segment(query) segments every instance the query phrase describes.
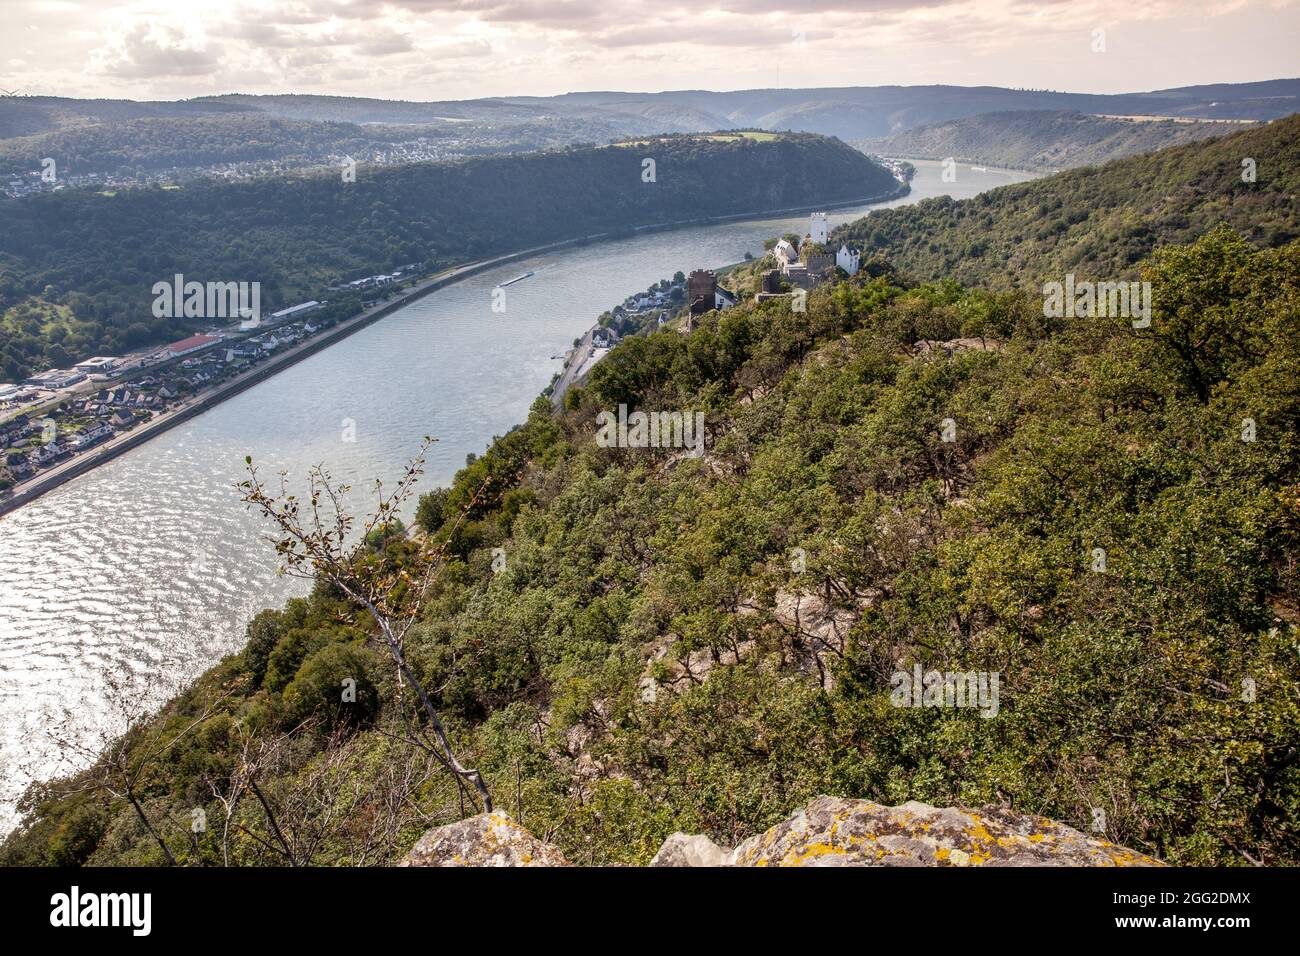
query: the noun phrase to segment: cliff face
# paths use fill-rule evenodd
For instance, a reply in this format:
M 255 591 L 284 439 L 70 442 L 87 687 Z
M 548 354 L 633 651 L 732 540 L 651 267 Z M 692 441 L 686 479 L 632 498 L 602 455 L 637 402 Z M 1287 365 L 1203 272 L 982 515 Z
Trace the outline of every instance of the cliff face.
M 1154 858 L 1085 834 L 1057 822 L 996 807 L 974 811 L 956 807 L 938 808 L 914 801 L 890 808 L 869 801 L 821 796 L 784 821 L 728 850 L 702 835 L 673 834 L 665 842 L 649 865 L 665 867 L 724 866 L 1162 866 Z M 537 839 L 500 812 L 482 815 L 429 831 L 421 838 L 401 866 L 513 866 L 568 865 L 560 850 Z

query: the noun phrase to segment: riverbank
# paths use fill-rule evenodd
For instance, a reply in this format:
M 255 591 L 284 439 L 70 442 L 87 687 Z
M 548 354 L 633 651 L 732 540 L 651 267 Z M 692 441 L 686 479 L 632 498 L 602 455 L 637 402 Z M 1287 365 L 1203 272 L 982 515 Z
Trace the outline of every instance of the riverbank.
M 553 242 L 458 266 L 419 282 L 400 295 L 341 322 L 332 329 L 286 351 L 185 404 L 19 484 L 0 503 L 0 517 L 85 474 L 345 338 L 414 301 L 451 284 L 511 262 L 554 251 L 631 236 L 733 222 L 781 216 L 883 202 L 907 195 L 911 185 L 901 181 L 895 189 L 879 196 L 771 210 L 765 210 L 636 226 L 621 232 L 610 231 Z
M 979 167 L 986 172 L 1002 172 L 1018 174 L 1030 174 L 1036 177 L 1053 174 L 1061 170 L 1053 168 L 1036 168 L 1012 166 L 1002 163 L 958 155 L 956 156 L 900 156 L 882 157 L 883 159 L 898 160 L 911 163 L 920 162 L 936 162 L 941 163 L 948 159 L 952 159 L 956 163 Z

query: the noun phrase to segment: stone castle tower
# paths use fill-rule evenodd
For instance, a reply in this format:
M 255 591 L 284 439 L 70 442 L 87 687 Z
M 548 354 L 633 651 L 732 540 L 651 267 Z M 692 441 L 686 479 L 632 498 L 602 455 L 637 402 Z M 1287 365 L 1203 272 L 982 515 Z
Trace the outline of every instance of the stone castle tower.
M 812 242 L 824 245 L 828 242 L 828 229 L 827 214 L 824 212 L 813 212 L 810 217 L 810 228 L 809 235 Z

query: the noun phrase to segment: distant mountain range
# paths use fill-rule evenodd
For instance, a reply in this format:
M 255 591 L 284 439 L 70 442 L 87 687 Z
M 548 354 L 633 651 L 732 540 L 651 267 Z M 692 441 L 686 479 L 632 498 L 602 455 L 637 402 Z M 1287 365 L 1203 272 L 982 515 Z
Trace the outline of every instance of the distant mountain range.
M 543 99 L 511 98 L 510 104 L 579 105 L 604 111 L 627 111 L 649 105 L 673 106 L 684 123 L 700 112 L 709 114 L 708 127 L 744 126 L 817 132 L 850 140 L 885 136 L 926 124 L 985 113 L 1015 110 L 1072 110 L 1089 114 L 1160 116 L 1217 119 L 1275 119 L 1300 110 L 1300 79 L 1284 79 L 1244 84 L 1220 84 L 1129 94 L 1089 94 L 1005 89 L 996 87 L 900 86 L 759 90 L 730 92 L 684 91 L 649 94 L 623 93 L 583 93 Z
M 927 159 L 953 158 L 962 161 L 993 164 L 1042 171 L 1053 171 L 1104 162 L 1240 131 L 1249 121 L 1233 120 L 1121 118 L 1091 115 L 1073 111 L 1018 110 L 976 115 L 917 127 L 888 137 L 855 141 L 854 145 L 868 152 L 886 156 Z
M 901 86 L 750 90 L 727 92 L 692 90 L 651 93 L 589 92 L 547 97 L 513 97 L 456 101 L 422 102 L 329 96 L 232 94 L 179 101 L 130 101 L 33 96 L 0 98 L 0 140 L 155 119 L 277 119 L 301 123 L 372 124 L 408 127 L 410 134 L 446 135 L 454 129 L 478 147 L 502 149 L 525 140 L 534 146 L 583 142 L 604 143 L 623 136 L 736 128 L 758 128 L 822 133 L 848 140 L 878 139 L 923 126 L 983 114 L 1016 111 L 1073 111 L 1086 114 L 1211 119 L 1272 120 L 1300 111 L 1300 78 L 1240 84 L 1219 84 L 1123 94 L 1094 94 L 1008 89 L 995 87 Z

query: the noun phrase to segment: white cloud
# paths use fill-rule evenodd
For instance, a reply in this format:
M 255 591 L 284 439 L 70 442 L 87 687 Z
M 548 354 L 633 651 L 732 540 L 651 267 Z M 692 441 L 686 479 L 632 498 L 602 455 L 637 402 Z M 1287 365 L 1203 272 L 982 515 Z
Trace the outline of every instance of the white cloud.
M 0 60 L 18 75 L 5 78 L 49 94 L 176 97 L 223 91 L 291 92 L 303 83 L 320 92 L 418 99 L 549 93 L 586 89 L 728 89 L 776 85 L 797 86 L 942 83 L 1006 85 L 1104 91 L 1152 89 L 1203 82 L 1260 79 L 1297 73 L 1288 41 L 1300 25 L 1296 0 L 1007 0 L 664 0 L 652 5 L 628 0 L 84 0 L 5 0 L 11 28 L 0 34 Z M 1089 52 L 1090 30 L 1104 25 L 1111 53 L 1100 59 Z
M 113 37 L 102 47 L 91 53 L 91 72 L 131 79 L 209 75 L 216 71 L 221 60 L 219 47 L 191 37 L 174 27 L 150 20 L 142 22 Z

